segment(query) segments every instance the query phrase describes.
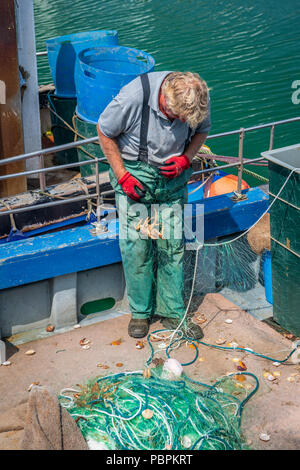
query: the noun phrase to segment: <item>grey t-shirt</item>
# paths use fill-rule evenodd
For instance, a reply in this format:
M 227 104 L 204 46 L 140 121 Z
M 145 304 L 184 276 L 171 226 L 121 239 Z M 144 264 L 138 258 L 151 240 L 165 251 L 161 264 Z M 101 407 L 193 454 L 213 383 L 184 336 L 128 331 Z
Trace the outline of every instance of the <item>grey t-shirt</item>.
M 211 127 L 210 118 L 210 108 L 206 117 L 198 127 L 191 132 L 187 123 L 183 123 L 178 119 L 171 121 L 160 111 L 158 101 L 160 87 L 164 79 L 171 72 L 166 71 L 162 72 L 152 72 L 148 74 L 150 86 L 150 94 L 148 103 L 150 108 L 148 135 L 147 137 L 148 153 L 148 163 L 154 165 L 158 165 L 165 161 L 172 156 L 183 155 L 188 138 L 190 138 L 196 133 L 208 133 Z M 119 93 L 104 110 L 100 116 L 98 123 L 100 129 L 103 134 L 110 138 L 116 138 L 122 157 L 129 160 L 138 160 L 141 119 L 143 100 L 143 91 L 140 77 L 138 77 L 123 87 Z

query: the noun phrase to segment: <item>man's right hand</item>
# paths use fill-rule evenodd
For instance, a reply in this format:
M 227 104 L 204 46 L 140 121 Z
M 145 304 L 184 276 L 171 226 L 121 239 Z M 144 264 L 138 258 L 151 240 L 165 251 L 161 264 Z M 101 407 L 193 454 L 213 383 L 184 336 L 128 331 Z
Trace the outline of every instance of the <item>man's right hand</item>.
M 126 171 L 122 177 L 118 180 L 118 184 L 120 184 L 123 190 L 127 196 L 136 201 L 137 201 L 142 197 L 144 196 L 146 191 L 139 181 L 131 175 L 129 171 Z

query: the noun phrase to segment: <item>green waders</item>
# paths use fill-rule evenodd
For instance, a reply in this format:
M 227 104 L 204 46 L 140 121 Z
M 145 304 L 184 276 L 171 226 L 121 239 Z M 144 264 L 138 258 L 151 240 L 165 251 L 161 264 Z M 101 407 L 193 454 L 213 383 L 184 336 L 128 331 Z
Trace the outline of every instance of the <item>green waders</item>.
M 132 161 L 124 160 L 125 169 L 138 179 L 146 190 L 146 194 L 137 202 L 127 197 L 118 183 L 113 172 L 110 168 L 110 179 L 116 195 L 116 203 L 119 215 L 119 242 L 128 295 L 129 303 L 133 319 L 139 319 L 150 318 L 153 314 L 169 318 L 182 318 L 185 312 L 184 299 L 184 283 L 183 260 L 184 255 L 183 214 L 184 205 L 187 201 L 187 182 L 192 173 L 192 169 L 185 170 L 178 178 L 169 179 L 160 174 L 159 169 L 141 161 Z M 143 222 L 150 216 L 152 224 L 155 220 L 157 214 L 158 223 L 156 227 L 163 235 L 154 239 L 144 235 L 139 229 L 139 222 Z

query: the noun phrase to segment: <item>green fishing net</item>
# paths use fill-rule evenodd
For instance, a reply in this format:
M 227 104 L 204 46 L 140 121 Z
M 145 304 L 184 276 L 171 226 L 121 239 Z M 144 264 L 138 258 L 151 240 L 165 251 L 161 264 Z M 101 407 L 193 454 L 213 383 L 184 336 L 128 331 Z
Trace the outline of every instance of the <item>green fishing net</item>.
M 61 395 L 60 399 L 62 406 L 66 407 L 76 422 L 88 443 L 98 443 L 102 449 L 129 450 L 231 450 L 246 449 L 240 429 L 242 411 L 245 404 L 258 388 L 257 378 L 252 373 L 242 372 L 223 377 L 213 385 L 195 381 L 183 374 L 179 377 L 169 376 L 163 367 L 163 359 L 157 367 L 152 367 L 155 352 L 149 340 L 151 356 L 146 365 L 147 376 L 143 371 L 116 374 L 93 379 L 71 396 Z M 185 287 L 187 308 L 192 312 L 197 308 L 197 298 L 209 292 L 217 292 L 225 288 L 240 292 L 250 291 L 257 285 L 260 269 L 260 255 L 255 254 L 248 243 L 247 234 L 239 236 L 227 237 L 205 245 L 198 249 L 185 252 Z M 171 339 L 166 350 L 166 356 L 183 341 L 192 340 L 181 336 L 178 331 L 176 336 Z M 221 349 L 233 349 L 219 347 L 214 345 L 207 345 Z M 194 345 L 197 352 L 196 341 Z
M 259 309 L 270 309 L 270 305 L 265 298 L 265 284 L 263 272 L 263 255 L 268 251 L 264 248 L 261 253 L 255 253 L 248 242 L 248 233 L 243 233 L 224 237 L 206 242 L 198 250 L 185 251 L 184 265 L 185 279 L 185 300 L 186 306 L 191 298 L 191 305 L 190 312 L 197 311 L 197 310 L 204 296 L 209 293 L 220 293 L 230 300 L 236 305 L 247 311 Z
M 226 376 L 212 386 L 191 380 L 184 375 L 175 378 L 160 367 L 151 368 L 151 375 L 147 377 L 141 372 L 122 373 L 94 379 L 81 388 L 80 392 L 72 396 L 61 394 L 59 398 L 62 406 L 66 407 L 71 415 L 76 421 L 88 443 L 91 441 L 101 443 L 103 449 L 150 450 L 233 450 L 246 448 L 240 433 L 240 422 L 243 405 L 255 391 L 255 385 L 251 386 L 250 394 L 242 385 L 237 387 L 236 377 Z

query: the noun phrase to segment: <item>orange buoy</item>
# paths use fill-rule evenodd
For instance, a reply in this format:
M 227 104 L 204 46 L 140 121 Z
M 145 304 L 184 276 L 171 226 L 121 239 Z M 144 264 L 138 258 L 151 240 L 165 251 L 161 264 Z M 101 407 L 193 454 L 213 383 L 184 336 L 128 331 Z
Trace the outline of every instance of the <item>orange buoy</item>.
M 238 178 L 236 175 L 227 175 L 217 180 L 211 184 L 208 196 L 209 197 L 217 196 L 223 194 L 230 193 L 237 190 Z M 242 181 L 242 189 L 247 189 L 251 187 L 243 180 Z

